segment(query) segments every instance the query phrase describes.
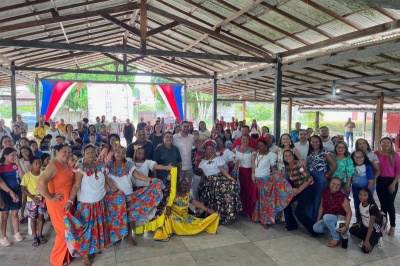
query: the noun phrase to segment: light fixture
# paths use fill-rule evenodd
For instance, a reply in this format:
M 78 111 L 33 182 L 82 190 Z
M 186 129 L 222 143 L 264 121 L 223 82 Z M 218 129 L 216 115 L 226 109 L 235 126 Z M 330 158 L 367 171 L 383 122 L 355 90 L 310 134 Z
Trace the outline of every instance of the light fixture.
M 273 91 L 272 96 L 275 96 L 275 93 Z
M 336 93 L 340 93 L 340 89 L 338 87 L 336 90 Z
M 239 100 L 242 100 L 244 98 L 241 96 L 240 95 Z

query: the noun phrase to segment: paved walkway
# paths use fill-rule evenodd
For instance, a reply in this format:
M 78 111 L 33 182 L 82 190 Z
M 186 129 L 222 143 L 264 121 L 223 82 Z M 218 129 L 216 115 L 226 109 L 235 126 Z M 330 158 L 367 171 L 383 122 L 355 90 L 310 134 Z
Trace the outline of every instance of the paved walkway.
M 275 225 L 266 231 L 260 225 L 249 221 L 244 218 L 240 218 L 230 225 L 220 226 L 216 235 L 204 233 L 194 236 L 173 236 L 169 242 L 157 242 L 152 239 L 152 232 L 135 238 L 139 245 L 133 248 L 125 241 L 108 249 L 101 254 L 92 259 L 92 265 L 97 266 L 116 265 L 120 266 L 127 265 L 143 266 L 160 265 L 187 266 L 204 265 L 249 265 L 253 266 L 278 265 L 331 265 L 335 266 L 342 265 L 399 265 L 400 257 L 400 230 L 398 229 L 395 236 L 390 237 L 385 236 L 383 249 L 374 249 L 371 254 L 363 254 L 357 246 L 359 239 L 351 238 L 349 242 L 349 247 L 346 251 L 340 247 L 332 248 L 327 247 L 328 235 L 317 239 L 311 238 L 306 234 L 303 228 L 297 231 L 289 232 L 284 231 L 283 225 Z M 0 247 L 0 266 L 30 266 L 45 266 L 50 265 L 48 261 L 54 240 L 54 232 L 51 226 L 50 222 L 46 222 L 44 231 L 49 240 L 47 244 L 36 247 L 31 246 L 31 236 L 21 242 L 14 242 L 11 247 Z M 26 236 L 28 227 L 24 223 L 21 227 L 21 233 Z M 78 257 L 70 265 L 83 265 Z M 12 242 L 13 237 L 9 237 Z

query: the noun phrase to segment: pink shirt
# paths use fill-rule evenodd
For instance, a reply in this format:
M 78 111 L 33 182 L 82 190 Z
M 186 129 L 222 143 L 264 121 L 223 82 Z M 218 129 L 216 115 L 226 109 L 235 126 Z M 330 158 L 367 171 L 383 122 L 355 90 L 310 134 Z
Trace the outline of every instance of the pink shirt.
M 381 154 L 377 151 L 374 152 L 377 156 L 380 162 L 380 176 L 383 177 L 390 177 L 395 178 L 396 175 L 400 175 L 400 156 L 396 151 L 394 158 L 394 166 L 391 165 L 389 155 L 385 155 Z

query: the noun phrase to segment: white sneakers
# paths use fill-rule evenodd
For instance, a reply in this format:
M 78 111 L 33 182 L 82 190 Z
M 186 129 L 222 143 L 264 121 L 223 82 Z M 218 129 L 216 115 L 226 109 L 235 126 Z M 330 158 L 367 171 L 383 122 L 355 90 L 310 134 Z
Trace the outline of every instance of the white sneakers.
M 2 246 L 10 246 L 11 244 L 11 243 L 8 239 L 7 237 L 2 237 L 4 238 L 0 238 L 0 242 Z
M 2 237 L 4 238 L 0 238 L 0 244 L 3 246 L 10 246 L 11 244 L 11 243 L 8 239 L 7 237 Z M 14 239 L 18 242 L 20 242 L 24 240 L 24 237 L 21 236 L 19 232 L 18 232 L 14 234 Z

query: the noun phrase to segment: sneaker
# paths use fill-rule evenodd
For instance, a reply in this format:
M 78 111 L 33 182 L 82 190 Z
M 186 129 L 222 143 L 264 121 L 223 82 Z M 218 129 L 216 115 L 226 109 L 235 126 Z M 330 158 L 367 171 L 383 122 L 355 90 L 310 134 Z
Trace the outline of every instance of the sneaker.
M 8 239 L 7 237 L 2 237 L 4 238 L 0 238 L 0 241 L 1 245 L 6 246 L 10 246 L 11 244 L 11 243 Z
M 21 236 L 19 232 L 18 232 L 14 234 L 14 237 L 16 241 L 20 242 L 25 238 Z
M 378 248 L 381 248 L 379 249 L 383 248 L 383 243 L 384 245 L 383 241 L 383 237 L 380 237 L 378 241 Z
M 358 245 L 361 249 L 362 248 L 364 243 L 362 240 Z

